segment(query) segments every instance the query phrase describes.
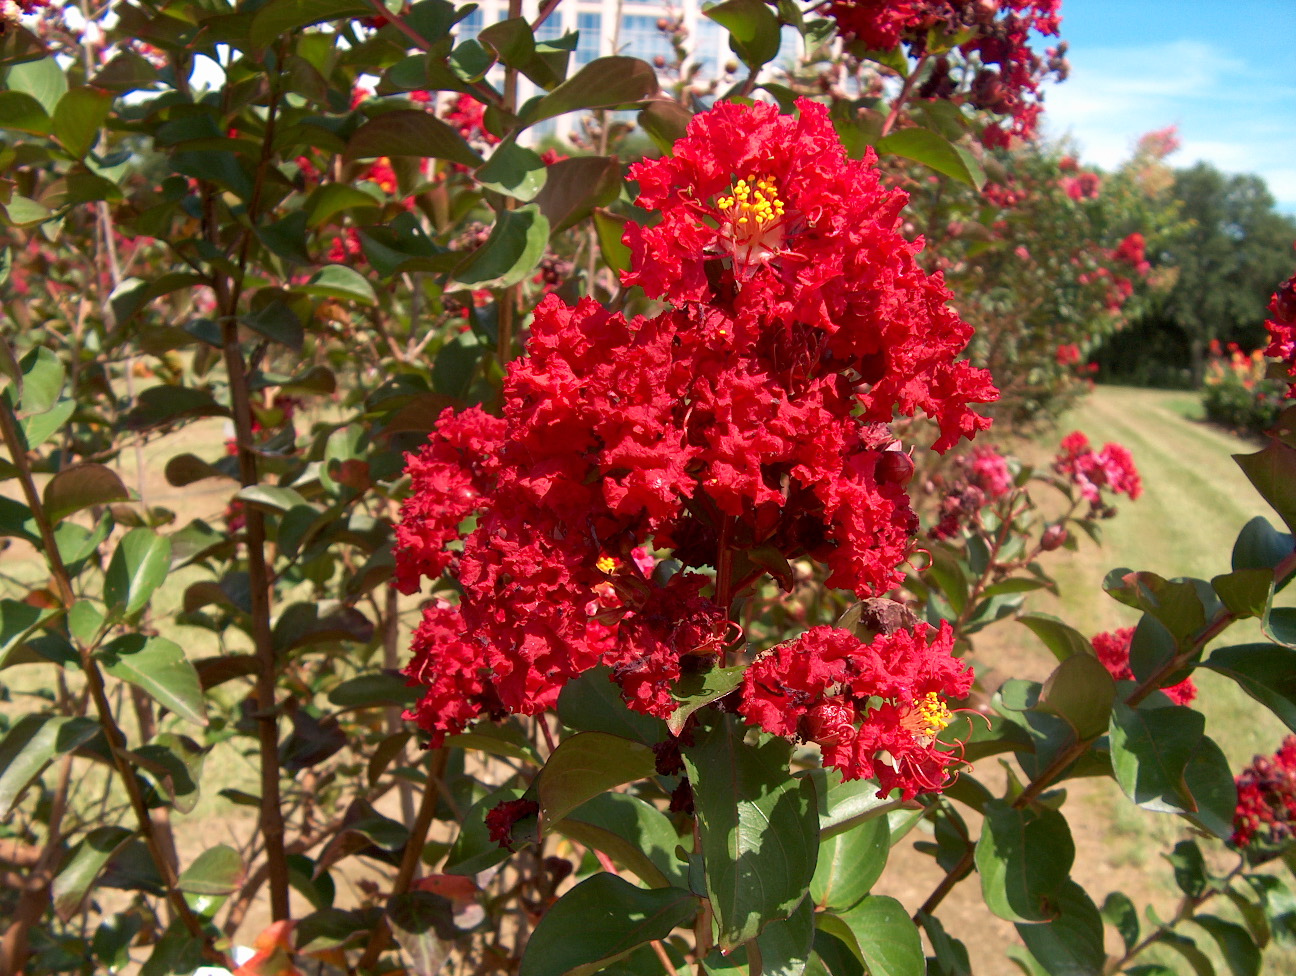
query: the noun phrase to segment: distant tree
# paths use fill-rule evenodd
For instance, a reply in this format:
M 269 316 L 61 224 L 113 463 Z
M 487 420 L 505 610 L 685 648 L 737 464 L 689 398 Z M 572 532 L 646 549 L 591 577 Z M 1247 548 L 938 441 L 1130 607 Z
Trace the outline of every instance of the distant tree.
M 1154 297 L 1132 328 L 1114 336 L 1100 358 L 1104 375 L 1143 381 L 1166 381 L 1148 372 L 1150 361 L 1163 370 L 1169 364 L 1186 373 L 1194 384 L 1201 383 L 1209 341 L 1234 342 L 1250 350 L 1264 343 L 1264 302 L 1275 286 L 1290 271 L 1292 243 L 1296 238 L 1296 220 L 1277 211 L 1275 201 L 1263 180 L 1254 174 L 1227 175 L 1205 162 L 1176 172 L 1172 193 L 1187 229 L 1163 241 L 1156 263 L 1179 269 L 1175 286 Z

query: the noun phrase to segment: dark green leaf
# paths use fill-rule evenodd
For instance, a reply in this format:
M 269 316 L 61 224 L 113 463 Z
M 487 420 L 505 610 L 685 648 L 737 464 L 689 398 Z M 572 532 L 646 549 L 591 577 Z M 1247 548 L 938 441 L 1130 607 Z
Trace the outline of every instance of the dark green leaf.
M 1264 516 L 1257 516 L 1245 524 L 1236 541 L 1232 553 L 1232 566 L 1234 570 L 1262 569 L 1271 570 L 1296 548 L 1291 534 L 1278 532 Z
M 1110 674 L 1096 657 L 1088 653 L 1076 653 L 1064 660 L 1052 673 L 1041 690 L 1037 708 L 1054 714 L 1068 722 L 1080 739 L 1095 737 L 1107 729 L 1116 689 Z
M 674 145 L 678 140 L 684 137 L 688 123 L 693 117 L 693 113 L 673 98 L 664 98 L 651 100 L 638 114 L 638 123 L 649 135 L 664 154 L 672 155 Z
M 1140 939 L 1140 925 L 1137 910 L 1129 897 L 1120 892 L 1110 892 L 1104 902 L 1101 912 L 1102 916 L 1115 928 L 1120 935 L 1126 951 L 1130 950 Z
M 1110 728 L 1110 737 L 1113 772 L 1122 789 L 1134 802 L 1147 809 L 1162 812 L 1190 812 L 1196 810 L 1196 804 L 1188 790 L 1185 780 L 1185 768 L 1202 742 L 1205 719 L 1201 713 L 1182 706 L 1158 708 L 1132 708 L 1118 701 L 1113 709 Z
M 815 905 L 820 909 L 839 914 L 852 908 L 866 896 L 885 868 L 890 848 L 890 834 L 887 819 L 879 815 L 827 840 L 821 838 L 816 870 L 810 885 L 810 893 Z
M 1057 917 L 1059 892 L 1066 881 L 1075 856 L 1075 849 L 1066 820 L 1060 813 L 1046 808 L 1022 810 L 1015 809 L 999 800 L 986 804 L 984 822 L 975 857 L 986 905 L 997 916 L 1014 922 L 1041 922 Z
M 51 119 L 39 101 L 31 96 L 19 91 L 2 91 L 0 95 L 0 128 L 23 132 L 40 136 L 48 135 L 51 130 Z
M 1123 569 L 1111 571 L 1104 580 L 1103 587 L 1112 597 L 1129 606 L 1142 610 L 1156 618 L 1175 638 L 1180 647 L 1184 647 L 1190 639 L 1204 628 L 1208 615 L 1197 581 L 1189 579 L 1167 580 L 1152 572 L 1133 572 Z M 1207 585 L 1202 583 L 1212 600 L 1214 596 Z
M 105 866 L 112 857 L 132 835 L 131 830 L 118 826 L 101 826 L 90 831 L 72 851 L 55 878 L 51 894 L 55 910 L 59 917 L 66 922 L 76 915 L 90 888 Z
M 1103 924 L 1099 911 L 1082 888 L 1068 880 L 1059 891 L 1058 900 L 1059 916 L 1052 921 L 1042 924 L 1017 924 L 1017 931 L 1031 953 L 1050 976 L 1097 976 L 1102 973 L 1105 960 Z
M 128 634 L 114 640 L 99 651 L 98 656 L 109 675 L 138 686 L 162 705 L 188 721 L 203 725 L 207 724 L 202 690 L 196 669 L 187 659 L 180 646 L 163 637 L 147 637 L 142 634 Z
M 447 873 L 465 875 L 475 875 L 507 859 L 512 853 L 491 839 L 485 820 L 486 814 L 501 803 L 519 799 L 524 794 L 520 789 L 504 788 L 495 791 L 473 804 L 464 815 L 458 836 L 447 857 L 443 870 Z
M 690 673 L 681 678 L 672 690 L 672 697 L 680 703 L 666 723 L 672 735 L 679 735 L 690 717 L 699 709 L 725 696 L 739 686 L 746 670 L 745 665 L 727 668 L 713 668 L 709 671 Z
M 926 972 L 924 956 L 918 929 L 901 903 L 891 897 L 870 895 L 851 911 L 840 915 L 822 914 L 817 919 L 817 927 L 841 940 L 865 966 L 870 976 L 922 976 Z
M 1292 730 L 1296 732 L 1296 649 L 1277 645 L 1256 643 L 1219 648 L 1212 653 L 1202 666 L 1233 679 L 1247 694 L 1268 708 Z
M 1274 437 L 1263 450 L 1249 455 L 1233 455 L 1234 459 L 1257 490 L 1274 509 L 1289 530 L 1296 531 L 1296 449 Z
M 938 133 L 928 129 L 917 127 L 908 127 L 892 133 L 875 144 L 879 155 L 897 155 L 920 162 L 945 175 L 970 185 L 979 190 L 985 184 L 985 174 L 979 162 L 965 149 L 950 142 Z
M 1210 582 L 1226 607 L 1237 617 L 1263 616 L 1274 581 L 1274 575 L 1271 569 L 1252 568 L 1239 570 L 1214 577 Z
M 50 522 L 56 524 L 65 518 L 85 508 L 129 499 L 129 493 L 117 473 L 105 465 L 94 463 L 85 463 L 72 466 L 61 471 L 46 484 L 43 494 L 43 504 Z
M 70 154 L 79 158 L 85 156 L 93 147 L 98 137 L 99 130 L 107 118 L 112 106 L 113 96 L 106 92 L 87 87 L 70 88 L 59 100 L 53 114 L 53 134 Z
M 815 913 L 811 900 L 807 897 L 789 918 L 770 923 L 755 940 L 759 952 L 759 970 L 762 976 L 804 976 L 817 935 L 814 925 Z M 726 955 L 715 949 L 703 961 L 705 971 L 712 976 L 747 976 L 752 971 L 753 961 L 747 944 Z
M 382 157 L 405 156 L 445 159 L 475 168 L 483 164 L 483 160 L 452 127 L 429 113 L 418 110 L 399 110 L 385 113 L 364 123 L 351 137 L 347 144 L 346 155 L 348 159 L 365 159 Z
M 383 202 L 363 190 L 348 184 L 338 183 L 328 183 L 316 188 L 303 208 L 308 214 L 307 222 L 309 227 L 314 228 L 319 227 L 338 213 L 358 209 L 380 208 Z
M 1221 748 L 1210 737 L 1204 737 L 1185 769 L 1185 782 L 1198 807 L 1196 812 L 1185 814 L 1186 818 L 1202 829 L 1223 840 L 1230 839 L 1233 828 L 1233 817 L 1237 804 L 1237 792 L 1232 770 Z
M 331 704 L 346 709 L 384 706 L 410 707 L 420 698 L 420 689 L 410 685 L 402 674 L 391 670 L 358 676 L 344 681 L 329 693 L 328 699 Z
M 227 845 L 221 844 L 202 852 L 178 878 L 178 888 L 182 891 L 193 894 L 216 896 L 228 895 L 238 890 L 244 879 L 245 873 L 238 851 Z
M 293 286 L 292 292 L 302 294 L 345 301 L 353 301 L 366 305 L 373 305 L 377 303 L 377 297 L 373 287 L 367 279 L 357 271 L 347 266 L 335 264 L 322 267 L 305 283 Z
M 731 715 L 722 715 L 694 732 L 694 745 L 682 749 L 694 796 L 706 873 L 706 885 L 716 920 L 719 947 L 726 950 L 754 938 L 768 922 L 788 916 L 802 899 L 815 872 L 819 828 L 812 780 L 793 780 L 788 774 L 791 745 L 784 740 L 760 734 L 755 744 L 745 743 L 747 728 Z
M 475 172 L 475 176 L 479 183 L 486 188 L 526 202 L 535 199 L 545 185 L 549 174 L 547 168 L 539 156 L 531 149 L 518 145 L 511 136 L 499 144 L 492 153 L 489 160 Z
M 504 288 L 521 281 L 532 274 L 544 254 L 549 235 L 549 223 L 535 203 L 518 209 L 499 212 L 486 243 L 470 254 L 455 270 L 446 286 L 447 291 L 469 289 Z
M 163 384 L 143 390 L 137 398 L 135 407 L 128 414 L 127 425 L 130 429 L 138 430 L 161 426 L 188 417 L 231 416 L 229 409 L 217 403 L 210 393 L 200 389 Z
M 8 666 L 11 653 L 30 637 L 32 633 L 57 612 L 54 608 L 44 608 L 7 598 L 0 600 L 0 668 Z
M 612 108 L 644 100 L 657 93 L 659 89 L 656 73 L 652 66 L 636 58 L 621 56 L 611 56 L 595 59 L 536 103 L 527 114 L 526 122 L 530 124 L 575 111 L 598 108 Z
M 675 928 L 688 922 L 697 911 L 697 899 L 687 890 L 676 888 L 641 889 L 612 874 L 599 873 L 582 882 L 564 895 L 545 914 L 531 935 L 521 961 L 518 976 L 562 976 L 575 970 L 594 972 L 593 965 L 613 960 L 650 941 L 665 939 Z
M 254 47 L 266 47 L 284 35 L 301 28 L 333 20 L 372 16 L 372 8 L 356 0 L 271 0 L 257 11 L 248 30 L 248 39 Z
M 113 612 L 125 615 L 135 614 L 145 606 L 156 589 L 168 575 L 171 557 L 171 544 L 169 539 L 158 535 L 148 528 L 136 528 L 127 533 L 120 541 L 108 567 L 104 584 L 104 599 Z
M 552 826 L 554 830 L 572 839 L 606 853 L 615 861 L 632 871 L 650 887 L 687 887 L 686 867 L 676 858 L 675 849 L 682 842 L 668 818 L 653 806 L 630 794 L 610 792 L 595 796 Z
M 589 799 L 616 786 L 652 776 L 655 771 L 655 757 L 652 749 L 642 743 L 601 732 L 581 732 L 563 741 L 549 757 L 539 775 L 536 785 L 543 823 L 554 824 Z
M 6 87 L 10 90 L 24 93 L 36 99 L 48 114 L 53 115 L 62 96 L 68 89 L 65 73 L 53 56 L 30 60 L 10 66 L 5 78 Z
M 0 817 L 7 819 L 14 804 L 26 788 L 56 756 L 67 753 L 89 741 L 99 732 L 98 723 L 86 718 L 28 714 L 19 719 L 8 731 L 0 742 Z
M 1262 960 L 1260 951 L 1244 927 L 1209 914 L 1195 914 L 1191 921 L 1205 930 L 1215 941 L 1225 962 L 1233 976 L 1259 976 Z
M 759 0 L 725 0 L 702 9 L 705 16 L 726 28 L 730 36 L 730 47 L 750 69 L 756 69 L 771 61 L 778 53 L 781 37 L 779 20 L 767 4 Z
M 412 972 L 433 976 L 441 969 L 454 947 L 459 933 L 454 923 L 452 904 L 448 899 L 425 891 L 402 893 L 392 898 L 387 907 L 387 918 L 397 941 L 412 964 Z
M 534 200 L 549 223 L 551 235 L 567 229 L 585 218 L 597 207 L 607 206 L 616 199 L 622 187 L 622 165 L 614 156 L 586 156 L 561 160 L 548 168 L 548 179 Z
M 629 709 L 622 698 L 619 687 L 612 681 L 610 669 L 603 665 L 585 672 L 565 686 L 560 693 L 557 705 L 558 716 L 564 725 L 575 730 L 603 732 L 653 745 L 666 737 L 666 726 L 661 720 Z

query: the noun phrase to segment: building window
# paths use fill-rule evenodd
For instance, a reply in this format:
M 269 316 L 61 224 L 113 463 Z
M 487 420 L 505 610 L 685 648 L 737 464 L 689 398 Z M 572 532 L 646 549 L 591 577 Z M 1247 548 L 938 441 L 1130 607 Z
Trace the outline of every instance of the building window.
M 457 42 L 461 43 L 467 40 L 476 38 L 484 26 L 484 15 L 482 9 L 478 7 L 456 25 Z
M 579 34 L 577 45 L 575 51 L 575 63 L 581 67 L 600 56 L 601 42 L 602 20 L 601 13 L 593 12 L 578 12 L 577 17 L 577 27 Z
M 699 79 L 714 79 L 720 76 L 721 63 L 720 58 L 728 52 L 724 44 L 727 34 L 719 24 L 707 18 L 702 17 L 697 20 L 692 53 L 692 62 L 699 67 Z
M 623 17 L 620 34 L 621 53 L 647 61 L 651 63 L 656 56 L 661 56 L 668 62 L 674 61 L 674 53 L 667 35 L 657 28 L 658 16 L 640 15 L 627 15 Z

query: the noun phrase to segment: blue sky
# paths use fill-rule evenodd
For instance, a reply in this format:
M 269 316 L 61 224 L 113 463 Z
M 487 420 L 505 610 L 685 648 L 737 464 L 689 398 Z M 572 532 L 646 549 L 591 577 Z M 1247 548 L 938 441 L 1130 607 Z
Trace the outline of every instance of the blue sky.
M 1169 162 L 1181 167 L 1203 159 L 1228 172 L 1252 172 L 1264 177 L 1282 210 L 1296 214 L 1296 0 L 1063 0 L 1062 37 L 1070 43 L 1071 76 L 1065 83 L 1048 87 L 1046 95 L 1046 131 L 1055 137 L 1069 133 L 1079 146 L 1083 161 L 1111 168 L 1127 157 L 1140 134 L 1175 123 L 1184 146 Z

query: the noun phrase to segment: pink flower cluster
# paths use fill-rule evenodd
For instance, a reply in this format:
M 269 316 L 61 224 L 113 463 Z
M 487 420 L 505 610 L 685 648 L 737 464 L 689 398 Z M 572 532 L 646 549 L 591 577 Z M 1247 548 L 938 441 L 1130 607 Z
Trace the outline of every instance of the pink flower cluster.
M 1141 276 L 1146 277 L 1151 270 L 1151 265 L 1146 259 L 1146 243 L 1142 233 L 1134 232 L 1125 237 L 1112 253 L 1113 260 L 1127 264 Z
M 459 601 L 427 604 L 406 673 L 427 691 L 409 715 L 438 740 L 483 716 L 537 713 L 552 706 L 565 683 L 599 664 L 609 666 L 630 708 L 664 717 L 676 708 L 670 689 L 684 670 L 710 667 L 740 635 L 727 614 L 731 600 L 766 574 L 747 553 L 759 549 L 827 565 L 827 583 L 866 597 L 899 584 L 917 526 L 904 486 L 913 469 L 886 424 L 896 414 L 925 413 L 939 423 L 939 449 L 988 425 L 969 405 L 997 396 L 987 374 L 954 359 L 971 332 L 945 304 L 949 296 L 940 278 L 923 273 L 898 226 L 904 195 L 881 187 L 872 160 L 848 160 L 823 106 L 802 100 L 797 116 L 779 115 L 774 106 L 722 104 L 694 119 L 671 157 L 635 165 L 641 207 L 660 213 L 660 223 L 626 230 L 633 257 L 627 280 L 675 306 L 653 317 L 628 319 L 586 298 L 573 308 L 550 294 L 535 310 L 526 357 L 509 363 L 498 418 L 476 408 L 443 414 L 429 443 L 407 462 L 412 487 L 397 530 L 397 583 L 407 594 L 449 569 L 460 585 Z M 859 689 L 855 718 L 872 721 L 862 703 L 870 696 L 895 699 L 886 715 L 907 716 L 916 677 L 889 677 L 879 665 L 853 673 Z M 896 660 L 949 657 L 948 639 L 917 649 L 918 633 L 869 650 L 885 658 L 906 639 L 914 645 Z M 931 761 L 914 758 L 896 774 L 921 789 L 939 781 Z M 683 567 L 672 574 L 646 560 L 644 549 L 668 553 Z M 958 693 L 961 683 L 920 683 L 919 696 Z M 870 776 L 861 757 L 840 759 L 844 768 Z M 923 697 L 923 708 L 935 716 L 944 702 Z
M 1102 491 L 1128 495 L 1131 500 L 1136 500 L 1142 493 L 1141 480 L 1129 451 L 1120 444 L 1108 443 L 1099 451 L 1093 450 L 1087 437 L 1081 431 L 1075 431 L 1063 439 L 1060 452 L 1054 459 L 1054 469 L 1078 488 L 1085 499 L 1096 506 L 1102 504 Z
M 1130 649 L 1135 628 L 1129 627 L 1110 632 L 1100 633 L 1093 637 L 1091 643 L 1095 653 L 1099 660 L 1115 680 L 1134 680 L 1134 675 L 1130 667 Z M 1180 705 L 1188 705 L 1197 698 L 1197 688 L 1190 677 L 1174 685 L 1162 688 L 1162 692 L 1174 703 Z
M 1238 802 L 1234 817 L 1231 844 L 1260 856 L 1278 854 L 1296 839 L 1296 736 L 1288 736 L 1273 756 L 1255 756 L 1252 763 L 1236 779 Z
M 974 675 L 966 663 L 952 656 L 954 634 L 947 621 L 936 632 L 921 622 L 912 631 L 900 630 L 865 644 L 847 630 L 818 626 L 762 655 L 745 673 L 739 710 L 748 721 L 776 735 L 794 736 L 820 744 L 825 765 L 841 770 L 844 779 L 878 778 L 882 798 L 899 786 L 906 801 L 919 792 L 939 791 L 947 782 L 949 765 L 958 758 L 957 749 L 936 739 L 951 720 L 946 699 L 961 699 L 969 693 Z

